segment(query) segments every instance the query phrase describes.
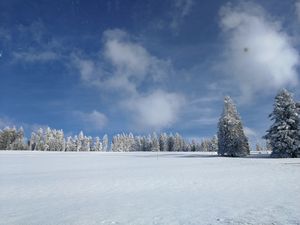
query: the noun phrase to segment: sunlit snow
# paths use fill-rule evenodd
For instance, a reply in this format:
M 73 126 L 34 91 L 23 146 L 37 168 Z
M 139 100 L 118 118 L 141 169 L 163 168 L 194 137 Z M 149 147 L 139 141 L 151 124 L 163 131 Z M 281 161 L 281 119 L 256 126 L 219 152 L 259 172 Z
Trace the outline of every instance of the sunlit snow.
M 198 224 L 300 224 L 300 159 L 279 159 L 250 157 L 246 158 L 222 158 L 210 153 L 132 153 L 84 153 L 1 151 L 0 156 L 0 224 L 5 225 L 77 225 L 123 224 L 139 225 L 164 224 L 169 225 Z

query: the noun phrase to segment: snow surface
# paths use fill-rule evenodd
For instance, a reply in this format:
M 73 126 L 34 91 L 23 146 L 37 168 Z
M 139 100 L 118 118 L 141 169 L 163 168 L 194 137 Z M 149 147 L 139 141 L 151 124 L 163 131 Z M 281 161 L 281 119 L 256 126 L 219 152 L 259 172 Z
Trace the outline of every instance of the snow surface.
M 285 224 L 300 224 L 300 159 L 240 158 L 220 158 L 210 153 L 160 153 L 157 160 L 157 153 L 81 153 L 0 151 L 0 225 L 7 225 L 100 225 L 105 224 L 147 225 L 156 224 L 174 225 L 193 224 L 253 224 L 258 225 Z

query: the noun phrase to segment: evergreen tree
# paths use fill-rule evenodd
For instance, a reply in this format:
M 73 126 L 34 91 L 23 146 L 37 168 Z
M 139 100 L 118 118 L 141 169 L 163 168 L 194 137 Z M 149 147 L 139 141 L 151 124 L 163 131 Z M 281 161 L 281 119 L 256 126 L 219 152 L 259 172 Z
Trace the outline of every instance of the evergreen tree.
M 141 137 L 140 136 L 136 136 L 134 137 L 134 141 L 133 150 L 131 150 L 136 152 L 137 151 L 141 151 L 142 149 Z
M 11 143 L 10 148 L 12 150 L 27 150 L 28 148 L 28 147 L 24 142 L 24 131 L 22 127 L 20 128 L 16 131 L 15 138 L 15 140 Z
M 73 141 L 71 136 L 69 136 L 69 138 L 68 136 L 66 140 L 65 151 L 74 151 L 75 147 L 73 144 Z
M 232 100 L 229 96 L 226 96 L 224 100 L 224 109 L 218 124 L 218 154 L 222 156 L 229 156 L 234 157 L 245 156 L 249 154 L 250 152 L 248 140 L 244 133 L 242 123 L 240 117 L 234 104 Z
M 108 136 L 109 135 L 105 134 L 102 139 L 103 149 L 104 152 L 107 152 L 108 150 L 108 142 L 109 144 Z
M 293 99 L 292 94 L 284 89 L 279 92 L 275 98 L 274 108 L 272 113 L 269 116 L 274 123 L 271 126 L 267 131 L 267 134 L 263 137 L 268 140 L 272 149 L 271 157 L 297 157 L 299 149 L 299 117 L 298 110 L 296 104 Z
M 174 137 L 174 151 L 184 151 L 185 149 L 185 144 L 183 139 L 181 135 L 177 133 L 176 133 Z
M 144 136 L 142 136 L 141 139 L 141 151 L 149 151 L 150 147 L 150 143 L 148 138 Z
M 212 139 L 210 141 L 210 147 L 209 151 L 213 152 L 217 152 L 218 150 L 218 139 L 217 135 L 214 135 Z
M 36 135 L 36 139 L 35 150 L 44 150 L 44 133 L 42 128 L 41 128 L 37 131 Z
M 127 137 L 126 140 L 127 138 L 126 145 L 126 151 L 134 151 L 134 147 L 135 143 L 134 136 L 131 132 Z
M 192 143 L 190 145 L 190 150 L 191 152 L 195 152 L 196 150 L 196 145 L 195 140 L 192 140 Z
M 160 151 L 163 152 L 168 151 L 168 137 L 166 133 L 162 133 L 162 135 L 161 133 L 159 139 Z
M 34 132 L 32 132 L 31 135 L 31 137 L 29 141 L 29 149 L 32 150 L 36 150 L 36 146 L 35 148 L 37 141 L 37 134 Z
M 80 151 L 82 151 L 82 147 L 84 139 L 84 136 L 83 131 L 80 131 L 79 135 L 77 136 L 79 137 L 75 136 L 76 137 L 75 140 L 77 141 L 76 145 L 78 153 Z
M 201 141 L 200 146 L 200 151 L 207 152 L 209 151 L 210 144 L 210 140 L 206 139 L 205 139 Z
M 94 143 L 92 150 L 95 151 L 103 151 L 103 146 L 99 137 L 96 137 Z
M 154 132 L 151 137 L 151 151 L 156 152 L 160 151 L 160 147 L 158 138 L 156 133 Z
M 23 128 L 18 129 L 18 131 L 14 126 L 13 128 L 7 127 L 2 130 L 0 130 L 0 150 L 24 150 L 27 148 L 24 143 L 24 133 Z

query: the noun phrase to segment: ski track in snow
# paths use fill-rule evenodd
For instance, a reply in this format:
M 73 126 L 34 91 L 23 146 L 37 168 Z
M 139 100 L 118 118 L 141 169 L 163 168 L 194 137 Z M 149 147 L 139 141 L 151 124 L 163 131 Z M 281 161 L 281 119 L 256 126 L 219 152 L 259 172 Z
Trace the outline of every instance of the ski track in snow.
M 240 158 L 225 158 L 217 157 L 211 153 L 159 153 L 158 158 L 156 153 L 84 153 L 0 151 L 0 225 L 121 225 L 152 225 L 156 224 L 173 225 L 207 225 L 211 224 L 250 225 L 295 225 L 300 224 L 300 159 Z

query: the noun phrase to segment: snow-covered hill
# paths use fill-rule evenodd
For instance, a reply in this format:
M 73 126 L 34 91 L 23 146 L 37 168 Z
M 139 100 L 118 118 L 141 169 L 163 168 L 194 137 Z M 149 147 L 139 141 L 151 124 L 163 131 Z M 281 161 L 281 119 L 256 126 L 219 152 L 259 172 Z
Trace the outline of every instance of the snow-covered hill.
M 81 153 L 0 151 L 0 225 L 99 225 L 103 224 L 146 225 L 157 224 L 174 225 L 193 224 L 197 225 L 216 224 L 300 224 L 300 159 L 275 159 L 254 157 L 250 158 L 220 158 L 211 153 L 160 153 L 157 158 L 157 153 Z

